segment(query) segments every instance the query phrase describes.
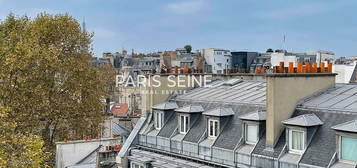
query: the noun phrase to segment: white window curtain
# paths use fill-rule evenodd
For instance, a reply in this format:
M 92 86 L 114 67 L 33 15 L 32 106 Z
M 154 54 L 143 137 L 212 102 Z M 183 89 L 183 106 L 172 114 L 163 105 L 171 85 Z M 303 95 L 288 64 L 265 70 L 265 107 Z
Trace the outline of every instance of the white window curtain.
M 164 112 L 156 112 L 154 113 L 155 127 L 157 129 L 161 129 L 164 123 L 162 122 L 164 122 L 163 113 Z
M 291 145 L 290 143 L 291 149 L 300 151 L 304 149 L 304 132 L 300 131 L 296 131 L 292 130 L 291 133 Z
M 247 124 L 246 127 L 246 142 L 249 144 L 253 144 L 257 142 L 258 140 L 258 126 L 256 125 Z
M 189 119 L 188 115 L 180 115 L 180 133 L 186 133 L 188 132 L 189 124 Z
M 210 119 L 208 123 L 208 135 L 211 137 L 217 137 L 218 135 L 219 127 L 218 120 L 212 120 Z
M 344 160 L 350 161 L 357 162 L 357 138 L 354 138 L 342 136 L 341 139 L 341 159 Z

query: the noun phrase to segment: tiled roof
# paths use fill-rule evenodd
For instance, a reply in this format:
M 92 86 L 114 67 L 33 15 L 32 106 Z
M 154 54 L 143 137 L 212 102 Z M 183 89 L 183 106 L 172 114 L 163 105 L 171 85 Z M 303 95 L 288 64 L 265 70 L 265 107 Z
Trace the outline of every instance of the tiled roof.
M 302 115 L 292 118 L 282 121 L 283 124 L 287 125 L 302 126 L 306 127 L 313 126 L 321 125 L 324 123 L 314 114 L 304 114 L 306 115 Z
M 116 103 L 114 103 L 111 108 L 111 112 L 113 115 L 122 116 L 127 116 L 128 112 L 128 104 Z
M 203 112 L 203 115 L 216 116 L 229 116 L 234 115 L 234 113 L 232 109 L 233 108 L 219 107 L 217 108 Z
M 189 106 L 185 106 L 177 109 L 175 111 L 179 112 L 188 113 L 192 113 L 203 112 L 204 110 L 202 106 L 200 105 L 187 105 Z
M 357 120 L 351 120 L 353 121 L 349 121 L 338 125 L 332 127 L 332 129 L 340 131 L 353 132 L 357 133 Z
M 178 108 L 178 105 L 174 102 L 163 102 L 165 103 L 155 105 L 152 107 L 153 109 L 162 110 L 170 110 Z

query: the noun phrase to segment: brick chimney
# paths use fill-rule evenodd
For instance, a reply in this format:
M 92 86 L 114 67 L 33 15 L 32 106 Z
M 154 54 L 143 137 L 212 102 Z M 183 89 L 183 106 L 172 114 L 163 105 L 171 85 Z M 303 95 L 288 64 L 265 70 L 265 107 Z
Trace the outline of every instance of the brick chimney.
M 275 73 L 271 74 L 266 74 L 267 88 L 267 105 L 266 136 L 266 144 L 267 148 L 272 148 L 274 147 L 284 128 L 281 122 L 282 121 L 290 118 L 294 111 L 298 102 L 303 99 L 308 97 L 314 94 L 325 90 L 335 85 L 335 74 L 331 73 Z

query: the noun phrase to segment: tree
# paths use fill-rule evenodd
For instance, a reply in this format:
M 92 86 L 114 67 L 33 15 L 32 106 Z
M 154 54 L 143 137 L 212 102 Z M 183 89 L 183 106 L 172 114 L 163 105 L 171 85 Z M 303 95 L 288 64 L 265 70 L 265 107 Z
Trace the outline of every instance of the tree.
M 266 53 L 270 53 L 274 52 L 273 49 L 269 48 L 266 50 Z
M 192 49 L 192 46 L 190 45 L 185 45 L 184 48 L 186 49 L 187 53 L 191 53 Z
M 48 156 L 43 150 L 43 145 L 44 143 L 40 137 L 32 134 L 28 134 L 21 132 L 17 132 L 15 129 L 18 124 L 11 120 L 8 115 L 9 109 L 4 107 L 0 103 L 0 163 L 0 167 L 20 168 L 37 167 L 45 167 L 44 162 Z
M 102 115 L 103 104 L 101 100 L 108 97 L 108 87 L 112 79 L 114 80 L 114 75 L 104 77 L 99 75 L 108 74 L 102 72 L 103 68 L 96 68 L 92 66 L 90 61 L 92 56 L 91 41 L 93 34 L 89 33 L 82 29 L 79 23 L 69 15 L 51 15 L 42 13 L 32 20 L 25 16 L 21 17 L 16 17 L 10 14 L 5 21 L 0 23 L 0 66 L 0 100 L 3 104 L 11 109 L 9 115 L 17 124 L 15 129 L 19 131 L 41 136 L 44 142 L 46 151 L 52 153 L 52 160 L 54 157 L 54 142 L 64 139 L 77 139 L 89 136 L 97 136 L 100 130 L 99 126 L 103 119 Z

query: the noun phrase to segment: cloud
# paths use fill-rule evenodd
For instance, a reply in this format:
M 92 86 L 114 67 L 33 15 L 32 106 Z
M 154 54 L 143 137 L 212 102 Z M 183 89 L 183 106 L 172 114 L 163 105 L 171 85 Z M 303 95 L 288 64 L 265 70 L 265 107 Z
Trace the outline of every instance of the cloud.
M 324 4 L 316 3 L 311 3 L 307 4 L 304 4 L 293 7 L 277 9 L 264 14 L 264 16 L 273 19 L 279 19 L 283 20 L 286 19 L 290 19 L 293 17 L 301 17 L 308 16 L 316 14 L 323 13 L 329 10 L 328 6 Z
M 181 14 L 182 15 L 195 13 L 201 10 L 204 6 L 204 0 L 187 0 L 179 2 L 169 4 L 166 6 L 168 10 L 177 14 Z

